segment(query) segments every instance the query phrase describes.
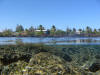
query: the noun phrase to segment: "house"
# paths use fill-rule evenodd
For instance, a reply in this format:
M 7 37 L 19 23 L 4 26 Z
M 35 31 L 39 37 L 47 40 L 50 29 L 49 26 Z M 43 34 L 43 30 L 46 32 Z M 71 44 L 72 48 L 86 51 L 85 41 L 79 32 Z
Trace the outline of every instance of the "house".
M 50 31 L 48 30 L 43 29 L 45 30 L 35 30 L 37 32 L 41 32 L 41 31 L 45 34 L 42 35 L 47 36 L 50 34 Z
M 43 31 L 46 35 L 47 33 L 47 31 L 49 30 L 34 30 L 37 32 Z
M 82 31 L 78 31 L 80 30 L 76 31 L 76 34 L 81 34 Z
M 40 32 L 41 30 L 35 30 L 35 31 Z M 46 32 L 47 32 L 47 30 L 43 30 L 41 31 Z

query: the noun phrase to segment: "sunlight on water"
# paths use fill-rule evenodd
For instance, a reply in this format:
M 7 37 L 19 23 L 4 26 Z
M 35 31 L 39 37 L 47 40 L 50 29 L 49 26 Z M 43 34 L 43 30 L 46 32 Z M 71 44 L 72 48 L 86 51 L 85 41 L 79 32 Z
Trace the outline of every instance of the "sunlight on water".
M 56 36 L 56 38 L 52 37 L 44 37 L 40 38 L 36 37 L 0 37 L 0 42 L 1 46 L 3 44 L 16 44 L 16 41 L 22 41 L 24 43 L 41 43 L 50 44 L 54 43 L 62 45 L 60 44 L 64 45 L 62 44 L 68 44 L 66 45 L 70 44 L 68 45 L 73 44 L 77 44 L 75 45 L 80 44 L 87 44 L 85 45 L 89 44 L 87 45 L 91 44 L 89 45 L 94 44 L 100 44 L 100 37 L 73 37 L 75 38 L 71 37 L 61 37 L 57 38 Z

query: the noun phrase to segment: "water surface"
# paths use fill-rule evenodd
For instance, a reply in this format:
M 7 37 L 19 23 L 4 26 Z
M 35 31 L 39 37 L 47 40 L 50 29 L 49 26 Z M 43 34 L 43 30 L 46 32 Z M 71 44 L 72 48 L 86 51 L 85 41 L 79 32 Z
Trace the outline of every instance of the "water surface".
M 92 43 L 92 45 L 96 44 L 99 45 L 100 43 L 100 37 L 55 37 L 57 38 L 53 37 L 0 37 L 0 43 L 1 45 L 8 44 L 16 44 L 17 41 L 20 41 L 24 43 L 40 43 L 49 44 L 53 44 L 64 45 L 62 44 L 67 45 L 75 45 L 80 44 L 78 45 L 82 44 L 91 45 Z

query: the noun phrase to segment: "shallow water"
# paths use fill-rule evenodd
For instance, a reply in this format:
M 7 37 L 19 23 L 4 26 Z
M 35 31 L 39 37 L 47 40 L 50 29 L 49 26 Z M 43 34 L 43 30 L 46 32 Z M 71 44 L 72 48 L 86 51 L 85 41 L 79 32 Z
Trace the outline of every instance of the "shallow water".
M 31 67 L 28 65 L 32 64 L 31 68 L 28 69 L 29 72 L 27 73 L 31 73 L 34 72 L 33 75 L 35 74 L 35 71 L 37 71 L 41 68 L 42 73 L 46 72 L 45 73 L 44 75 L 50 74 L 48 75 L 53 75 L 53 71 L 54 72 L 57 70 L 56 75 L 58 74 L 59 69 L 60 71 L 59 73 L 61 72 L 65 73 L 63 75 L 98 75 L 100 74 L 100 67 L 97 66 L 100 66 L 100 45 L 80 45 L 82 44 L 78 45 L 56 45 L 55 43 L 51 45 L 44 45 L 46 46 L 39 44 L 41 45 L 27 45 L 29 44 L 24 45 L 20 45 L 16 46 L 12 45 L 5 45 L 0 46 L 0 59 L 3 63 L 4 64 L 0 66 L 3 74 L 7 71 L 8 74 L 4 74 L 5 75 L 10 75 L 9 73 L 13 72 L 12 75 L 16 74 L 16 70 L 18 74 L 16 75 L 24 75 L 19 73 L 24 71 L 22 69 L 27 70 L 27 67 Z M 96 63 L 98 63 L 96 67 L 91 67 L 91 66 Z M 48 67 L 52 66 L 51 67 L 53 68 L 46 68 Z M 68 72 L 65 72 L 67 68 Z M 60 74 L 58 75 L 62 75 L 61 74 Z M 56 66 L 56 70 L 55 69 Z M 97 69 L 98 67 L 99 69 Z M 29 62 L 26 62 L 27 61 Z M 60 68 L 59 67 L 60 65 Z
M 55 53 L 58 57 L 59 56 L 63 57 L 63 59 L 70 63 L 73 67 L 73 69 L 76 68 L 81 69 L 79 70 L 81 73 L 75 75 L 100 75 L 100 68 L 99 65 L 100 67 L 100 45 L 91 45 L 93 44 L 89 45 L 85 45 L 87 44 L 83 45 L 79 44 L 80 45 L 74 45 L 70 44 L 72 45 L 58 45 L 54 46 L 56 49 Z M 99 69 L 97 69 L 98 67 L 99 67 Z M 94 64 L 96 65 L 93 65 Z
M 55 44 L 53 43 L 60 45 L 64 45 L 62 44 L 68 45 L 72 45 L 70 44 L 74 45 L 78 45 L 77 44 L 79 45 L 81 44 L 92 45 L 96 44 L 95 45 L 97 44 L 98 46 L 100 43 L 100 37 L 61 37 L 57 38 L 56 36 L 56 38 L 52 37 L 40 37 L 42 38 L 36 37 L 0 37 L 0 43 L 1 45 L 8 44 L 16 44 L 16 41 L 20 41 L 24 43 L 38 43 L 51 44 Z
M 36 73 L 34 71 L 36 70 L 37 72 L 41 67 L 41 71 L 45 71 L 45 75 L 50 74 L 48 75 L 53 75 L 52 71 L 51 71 L 52 69 L 54 73 L 55 71 L 55 67 L 58 67 L 57 71 L 60 70 L 59 74 L 60 72 L 65 73 L 62 75 L 96 75 L 100 75 L 100 41 L 100 37 L 62 37 L 58 38 L 48 37 L 44 38 L 30 37 L 0 37 L 0 63 L 4 63 L 2 64 L 0 64 L 1 69 L 1 73 L 4 73 L 4 75 L 10 75 L 9 73 L 13 72 L 12 75 L 16 74 L 16 71 L 18 74 L 16 75 L 24 75 L 19 73 L 22 72 L 23 72 L 22 65 L 19 64 L 23 64 L 24 66 L 24 70 L 28 70 L 29 71 L 28 73 L 34 72 L 33 75 Z M 23 45 L 17 45 L 18 42 L 27 43 L 34 43 L 31 45 L 26 44 L 25 46 Z M 27 66 L 28 68 L 30 64 L 34 64 L 31 67 L 32 69 L 27 69 Z M 46 67 L 52 66 L 52 68 L 48 68 Z M 31 59 L 32 61 L 37 63 L 32 63 Z M 69 70 L 67 73 L 66 69 L 66 67 L 68 71 Z M 12 44 L 17 44 L 15 45 L 10 45 Z M 37 58 L 33 58 L 33 56 L 35 57 Z M 5 74 L 6 72 L 7 70 L 7 74 Z M 39 43 L 41 45 L 38 45 Z M 52 56 L 51 57 L 51 58 L 48 57 Z M 39 62 L 39 63 L 36 62 L 40 61 Z M 57 73 L 56 75 L 59 73 L 55 72 Z M 36 43 L 37 45 L 35 45 Z M 59 68 L 60 65 L 60 69 Z M 61 75 L 60 73 L 59 75 Z

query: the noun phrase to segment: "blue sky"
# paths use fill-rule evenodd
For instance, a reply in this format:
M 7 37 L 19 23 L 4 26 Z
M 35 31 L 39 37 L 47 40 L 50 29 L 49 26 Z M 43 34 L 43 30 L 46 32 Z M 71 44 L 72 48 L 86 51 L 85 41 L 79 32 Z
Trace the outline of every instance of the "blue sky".
M 68 27 L 71 27 L 69 28 L 76 27 L 77 29 L 80 28 L 86 28 L 84 27 L 89 26 L 93 28 L 100 28 L 100 1 L 98 0 L 0 0 L 0 29 L 2 30 L 6 28 L 16 29 L 15 28 L 15 26 L 18 24 L 22 24 L 25 28 L 29 28 L 31 25 L 35 27 L 36 27 L 41 24 L 45 27 L 48 28 L 49 28 L 54 24 L 58 29 L 62 29 L 65 30 L 67 26 Z

